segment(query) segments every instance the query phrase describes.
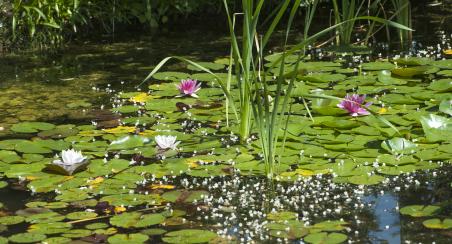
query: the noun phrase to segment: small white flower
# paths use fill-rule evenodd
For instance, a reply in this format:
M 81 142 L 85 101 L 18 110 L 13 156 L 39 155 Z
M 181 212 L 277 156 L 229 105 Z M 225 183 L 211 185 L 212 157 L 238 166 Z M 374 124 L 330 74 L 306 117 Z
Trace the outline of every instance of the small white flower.
M 180 141 L 176 141 L 178 137 L 174 136 L 169 136 L 161 135 L 157 135 L 155 138 L 157 145 L 160 149 L 165 150 L 171 149 L 175 150 Z
M 67 165 L 71 165 L 83 162 L 83 161 L 87 158 L 82 155 L 81 151 L 76 151 L 73 149 L 69 149 L 67 150 L 63 150 L 61 154 L 62 162 L 63 164 Z
M 62 168 L 70 175 L 79 168 L 84 165 L 88 163 L 87 157 L 84 157 L 80 151 L 76 151 L 73 149 L 69 149 L 67 150 L 63 150 L 61 154 L 61 159 L 57 159 L 52 162 L 52 164 L 56 165 Z

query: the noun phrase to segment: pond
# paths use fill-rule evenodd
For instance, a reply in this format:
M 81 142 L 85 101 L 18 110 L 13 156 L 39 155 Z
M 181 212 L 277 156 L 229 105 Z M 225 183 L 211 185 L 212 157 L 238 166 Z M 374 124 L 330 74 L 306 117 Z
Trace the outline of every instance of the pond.
M 91 42 L 70 46 L 61 56 L 17 55 L 2 58 L 0 106 L 0 243 L 68 243 L 144 243 L 235 243 L 239 242 L 272 243 L 340 243 L 344 242 L 369 243 L 449 243 L 452 237 L 452 164 L 452 68 L 451 35 L 445 32 L 421 45 L 415 45 L 409 58 L 378 44 L 374 50 L 362 49 L 347 53 L 326 48 L 307 51 L 311 54 L 301 65 L 290 100 L 290 114 L 285 132 L 285 147 L 280 152 L 274 180 L 268 180 L 262 158 L 261 145 L 254 130 L 246 143 L 240 143 L 232 109 L 228 109 L 217 79 L 227 77 L 229 41 L 223 34 L 200 29 L 168 33 L 151 38 L 139 37 Z M 184 56 L 198 61 L 215 74 L 207 74 L 195 65 L 175 61 L 166 66 L 143 85 L 138 86 L 160 60 L 169 55 Z M 320 97 L 309 99 L 305 107 L 304 91 L 343 98 L 339 101 Z M 266 65 L 282 55 L 276 49 L 264 57 Z M 182 89 L 180 82 L 190 78 L 198 81 Z M 78 159 L 75 169 L 64 165 L 66 160 Z M 296 58 L 294 54 L 285 61 L 288 66 L 294 65 Z M 61 152 L 68 149 L 81 150 L 82 156 L 66 150 L 60 162 Z M 231 82 L 232 93 L 238 93 L 236 83 Z M 277 75 L 278 67 L 269 74 L 270 80 Z M 273 92 L 278 88 L 273 83 L 268 89 Z M 352 110 L 356 102 L 361 110 Z

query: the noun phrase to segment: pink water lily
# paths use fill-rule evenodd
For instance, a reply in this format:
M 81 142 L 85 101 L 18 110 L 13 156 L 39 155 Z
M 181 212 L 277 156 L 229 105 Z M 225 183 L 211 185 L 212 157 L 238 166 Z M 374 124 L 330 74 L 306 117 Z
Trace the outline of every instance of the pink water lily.
M 361 96 L 357 94 L 348 95 L 347 93 L 343 101 L 342 99 L 341 103 L 337 104 L 338 107 L 347 111 L 348 111 L 351 116 L 367 115 L 371 114 L 365 108 L 369 107 L 372 103 L 370 102 L 364 104 L 366 96 L 366 95 Z
M 198 83 L 197 80 L 188 79 L 186 80 L 181 80 L 180 84 L 175 86 L 178 88 L 178 89 L 181 95 L 185 95 L 195 97 L 197 98 L 198 97 L 195 93 L 201 89 L 201 83 Z

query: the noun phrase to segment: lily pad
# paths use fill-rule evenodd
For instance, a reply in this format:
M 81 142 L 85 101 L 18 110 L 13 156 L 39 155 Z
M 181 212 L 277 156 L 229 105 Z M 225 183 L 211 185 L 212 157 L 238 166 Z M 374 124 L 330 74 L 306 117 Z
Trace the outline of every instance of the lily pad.
M 452 136 L 452 123 L 451 119 L 444 117 L 432 114 L 429 114 L 429 116 L 421 116 L 420 121 L 422 125 L 422 127 L 427 138 L 427 140 L 434 142 L 439 141 L 451 140 Z
M 452 100 L 444 100 L 440 103 L 439 107 L 439 111 L 444 112 L 442 113 L 450 114 L 448 115 L 452 116 Z
M 145 137 L 139 136 L 133 135 L 135 136 L 127 136 L 119 138 L 116 140 L 112 141 L 108 148 L 111 150 L 115 150 L 130 149 L 143 146 L 151 141 L 150 140 L 150 139 Z
M 393 154 L 410 154 L 414 153 L 417 149 L 417 145 L 414 143 L 410 141 L 403 138 L 391 138 L 393 139 L 383 141 L 381 145 L 382 148 L 389 152 Z
M 428 228 L 435 229 L 451 229 L 452 227 L 452 220 L 451 218 L 447 218 L 441 221 L 440 219 L 436 218 L 434 219 L 430 219 L 423 221 L 423 225 Z
M 0 217 L 0 223 L 4 225 L 13 225 L 21 223 L 25 220 L 25 218 L 21 216 L 2 216 L 4 217 Z
M 134 233 L 132 234 L 117 234 L 112 236 L 108 238 L 108 243 L 112 243 L 113 244 L 118 243 L 116 244 L 129 243 L 133 244 L 140 243 L 144 243 L 149 240 L 149 236 L 142 234 L 138 233 Z
M 303 240 L 308 243 L 319 244 L 332 244 L 341 243 L 345 242 L 348 238 L 346 235 L 339 233 L 334 233 L 320 232 L 318 233 L 313 233 L 306 236 Z
M 165 218 L 163 215 L 159 214 L 150 214 L 142 215 L 141 213 L 135 212 L 131 212 L 133 213 L 125 213 L 118 215 L 115 216 L 110 219 L 110 223 L 115 226 L 126 228 L 127 228 L 136 227 L 134 228 L 146 227 L 164 222 Z
M 217 237 L 217 234 L 213 232 L 205 230 L 195 229 L 184 229 L 186 230 L 182 230 L 169 232 L 161 239 L 165 242 L 168 243 L 179 243 L 183 244 L 198 243 L 203 243 L 208 242 Z
M 34 133 L 40 131 L 53 129 L 56 126 L 54 125 L 49 123 L 41 122 L 21 122 L 23 123 L 14 124 L 11 128 L 12 131 L 19 133 Z
M 275 220 L 279 221 L 295 219 L 298 218 L 298 214 L 294 212 L 284 211 L 282 212 L 278 212 L 270 213 L 267 215 L 267 219 L 271 220 Z
M 400 213 L 404 215 L 408 215 L 414 217 L 421 217 L 432 216 L 441 209 L 439 206 L 427 205 L 428 206 L 420 205 L 408 205 L 410 206 L 406 206 L 400 209 Z
M 377 184 L 381 182 L 385 179 L 385 177 L 378 175 L 370 175 L 372 176 L 366 175 L 355 175 L 357 176 L 352 176 L 348 178 L 348 182 L 358 185 L 373 185 Z
M 46 235 L 37 233 L 20 233 L 11 236 L 7 239 L 10 239 L 8 240 L 14 243 L 32 243 L 39 242 L 45 239 L 46 239 Z

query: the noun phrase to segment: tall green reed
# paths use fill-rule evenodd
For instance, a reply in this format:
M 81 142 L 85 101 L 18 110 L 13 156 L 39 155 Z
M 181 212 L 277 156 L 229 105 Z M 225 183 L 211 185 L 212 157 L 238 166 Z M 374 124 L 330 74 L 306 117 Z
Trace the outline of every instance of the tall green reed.
M 396 22 L 400 24 L 411 28 L 412 25 L 411 20 L 411 4 L 409 0 L 391 0 L 391 2 L 395 11 L 396 21 Z M 401 46 L 404 47 L 412 38 L 412 31 L 399 29 L 398 31 L 398 35 Z
M 409 30 L 407 27 L 378 17 L 366 16 L 355 17 L 336 24 L 310 36 L 309 29 L 319 0 L 285 0 L 280 2 L 272 20 L 268 26 L 262 30 L 258 29 L 259 19 L 265 0 L 242 0 L 242 30 L 241 40 L 236 34 L 236 14 L 231 13 L 228 7 L 227 0 L 223 0 L 228 19 L 231 46 L 229 72 L 226 82 L 208 69 L 197 63 L 179 56 L 169 57 L 162 60 L 143 81 L 140 85 L 150 79 L 165 63 L 174 58 L 188 63 L 210 74 L 216 78 L 226 97 L 226 102 L 234 111 L 239 128 L 239 133 L 242 143 L 247 141 L 253 128 L 257 130 L 261 146 L 261 152 L 265 166 L 267 177 L 273 178 L 275 171 L 280 160 L 276 160 L 277 150 L 284 150 L 286 130 L 289 121 L 291 93 L 298 74 L 303 71 L 300 65 L 304 56 L 305 47 L 323 36 L 336 30 L 342 26 L 356 21 L 363 20 L 378 22 Z M 267 44 L 284 17 L 287 19 L 284 38 L 282 45 L 283 50 L 275 61 L 265 65 L 263 59 Z M 301 3 L 305 6 L 305 15 L 304 36 L 302 41 L 290 47 L 287 46 L 292 25 Z M 300 96 L 312 98 L 319 97 L 329 99 L 341 99 L 328 96 L 313 95 L 306 92 Z M 238 90 L 238 97 L 233 96 L 231 90 L 233 76 Z M 296 58 L 296 62 L 286 66 L 285 58 L 290 56 Z M 269 85 L 276 85 L 276 90 L 270 92 Z M 274 78 L 270 79 L 274 70 L 278 71 Z

